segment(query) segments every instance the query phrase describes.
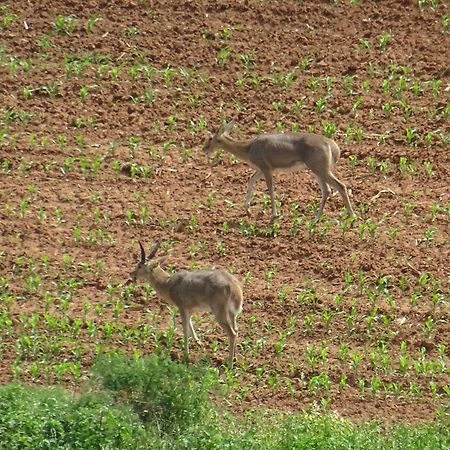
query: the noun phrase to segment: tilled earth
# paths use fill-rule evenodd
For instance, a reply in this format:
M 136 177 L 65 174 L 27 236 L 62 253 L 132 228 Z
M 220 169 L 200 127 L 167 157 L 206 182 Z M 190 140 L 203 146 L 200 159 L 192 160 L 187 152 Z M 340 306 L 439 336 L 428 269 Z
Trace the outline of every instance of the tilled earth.
M 218 266 L 234 271 L 243 284 L 245 302 L 240 327 L 237 367 L 233 377 L 222 375 L 231 388 L 229 401 L 234 410 L 262 407 L 295 411 L 311 407 L 335 411 L 354 420 L 427 421 L 447 411 L 450 396 L 449 365 L 449 201 L 450 9 L 444 0 L 433 10 L 431 2 L 399 1 L 147 1 L 25 2 L 0 3 L 0 165 L 0 271 L 1 281 L 0 380 L 6 383 L 15 377 L 37 383 L 61 382 L 76 389 L 84 379 L 98 352 L 116 349 L 142 355 L 169 346 L 174 358 L 181 357 L 181 332 L 178 324 L 174 344 L 166 332 L 172 323 L 170 312 L 145 286 L 129 291 L 121 286 L 138 259 L 137 238 L 149 245 L 162 235 L 165 266 L 171 269 Z M 275 189 L 281 216 L 272 226 L 265 183 L 257 183 L 250 217 L 245 214 L 244 199 L 250 168 L 223 153 L 210 160 L 200 151 L 208 131 L 213 131 L 226 119 L 236 120 L 235 136 L 245 140 L 261 132 L 298 130 L 325 133 L 335 124 L 334 137 L 343 151 L 336 173 L 347 184 L 359 219 L 347 222 L 339 195 L 329 198 L 324 217 L 315 227 L 311 221 L 321 196 L 310 172 L 275 174 Z M 193 362 L 219 367 L 226 356 L 226 342 L 222 332 L 207 315 L 195 320 L 204 345 L 191 347 Z M 69 330 L 52 329 L 50 316 L 81 324 L 71 340 Z M 142 338 L 146 326 L 155 327 L 151 337 Z M 78 360 L 77 370 L 64 370 L 65 365 Z M 33 344 L 33 336 L 50 345 Z

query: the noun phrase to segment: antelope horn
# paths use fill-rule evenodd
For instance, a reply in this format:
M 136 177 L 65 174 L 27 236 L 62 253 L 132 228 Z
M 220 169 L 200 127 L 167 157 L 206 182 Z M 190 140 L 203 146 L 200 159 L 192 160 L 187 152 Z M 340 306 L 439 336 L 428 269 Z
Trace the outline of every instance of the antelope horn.
M 141 253 L 141 262 L 144 263 L 146 259 L 145 251 L 140 241 L 138 241 L 140 247 Z
M 147 257 L 147 260 L 151 260 L 156 254 L 162 242 L 162 238 L 159 238 L 158 240 L 152 249 L 150 253 Z

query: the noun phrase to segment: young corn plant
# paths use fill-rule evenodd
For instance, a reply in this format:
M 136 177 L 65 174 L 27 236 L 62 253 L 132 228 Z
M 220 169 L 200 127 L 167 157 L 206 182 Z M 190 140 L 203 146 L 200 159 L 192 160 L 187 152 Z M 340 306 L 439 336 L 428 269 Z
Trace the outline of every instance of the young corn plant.
M 405 131 L 405 135 L 404 139 L 406 144 L 410 146 L 413 146 L 417 144 L 418 137 L 417 134 L 417 130 L 414 128 L 407 128 L 403 131 Z
M 92 34 L 95 23 L 102 19 L 98 18 L 95 14 L 88 18 L 85 25 L 85 29 L 87 34 Z
M 220 67 L 221 68 L 223 69 L 232 52 L 232 50 L 228 47 L 224 47 L 220 49 L 217 60 Z
M 75 30 L 78 24 L 78 19 L 72 15 L 68 16 L 64 16 L 58 15 L 53 23 L 56 34 L 62 35 L 66 35 L 70 36 Z

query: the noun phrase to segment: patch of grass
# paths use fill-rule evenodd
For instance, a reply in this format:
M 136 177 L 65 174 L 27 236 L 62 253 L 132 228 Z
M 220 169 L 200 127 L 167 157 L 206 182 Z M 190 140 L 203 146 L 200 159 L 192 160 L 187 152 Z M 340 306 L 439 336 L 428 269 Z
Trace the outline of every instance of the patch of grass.
M 0 449 L 14 450 L 37 449 L 106 449 L 119 448 L 124 449 L 145 448 L 144 443 L 156 437 L 139 420 L 136 414 L 122 405 L 114 405 L 112 398 L 105 394 L 85 394 L 78 399 L 61 389 L 53 388 L 40 388 L 11 384 L 0 388 Z
M 122 355 L 100 359 L 93 370 L 91 390 L 76 396 L 57 388 L 41 388 L 12 384 L 0 387 L 0 449 L 136 449 L 253 449 L 276 450 L 289 449 L 346 450 L 350 448 L 365 450 L 385 449 L 432 450 L 447 449 L 450 436 L 450 423 L 442 421 L 423 426 L 398 425 L 387 431 L 374 422 L 357 425 L 337 416 L 315 412 L 306 412 L 296 415 L 270 411 L 250 411 L 243 417 L 234 416 L 218 408 L 210 399 L 211 390 L 219 380 L 216 370 L 184 365 L 173 361 L 161 354 L 142 358 L 128 359 Z

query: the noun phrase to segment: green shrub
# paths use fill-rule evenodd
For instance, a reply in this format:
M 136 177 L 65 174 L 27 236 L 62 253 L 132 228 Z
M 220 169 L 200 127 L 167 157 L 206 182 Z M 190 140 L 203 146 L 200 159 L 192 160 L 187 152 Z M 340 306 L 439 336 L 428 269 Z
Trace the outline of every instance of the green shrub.
M 0 387 L 0 449 L 11 450 L 19 449 L 24 450 L 37 449 L 41 450 L 70 449 L 128 449 L 147 448 L 141 444 L 155 438 L 149 430 L 144 428 L 135 414 L 122 406 L 117 407 L 109 396 L 103 394 L 95 395 L 90 394 L 84 395 L 77 399 L 72 395 L 59 389 L 31 387 L 14 384 Z
M 105 389 L 111 390 L 116 399 L 131 405 L 144 423 L 155 423 L 163 433 L 180 433 L 191 425 L 202 421 L 205 416 L 213 410 L 209 397 L 210 390 L 217 382 L 217 373 L 211 369 L 204 369 L 175 362 L 163 355 L 151 355 L 144 358 L 131 360 L 124 356 L 116 356 L 108 359 L 104 358 L 99 360 L 92 370 L 94 374 Z
M 411 426 L 403 425 L 385 428 L 374 422 L 356 424 L 334 415 L 311 412 L 292 414 L 275 411 L 249 411 L 243 416 L 233 415 L 218 408 L 209 398 L 212 388 L 218 384 L 217 371 L 178 363 L 163 355 L 154 355 L 140 359 L 129 360 L 125 357 L 101 358 L 93 368 L 94 391 L 75 395 L 59 389 L 28 387 L 15 384 L 0 387 L 0 450 L 55 450 L 90 449 L 107 450 L 111 449 L 158 450 L 310 450 L 379 450 L 450 450 L 450 424 L 447 416 L 432 424 Z

